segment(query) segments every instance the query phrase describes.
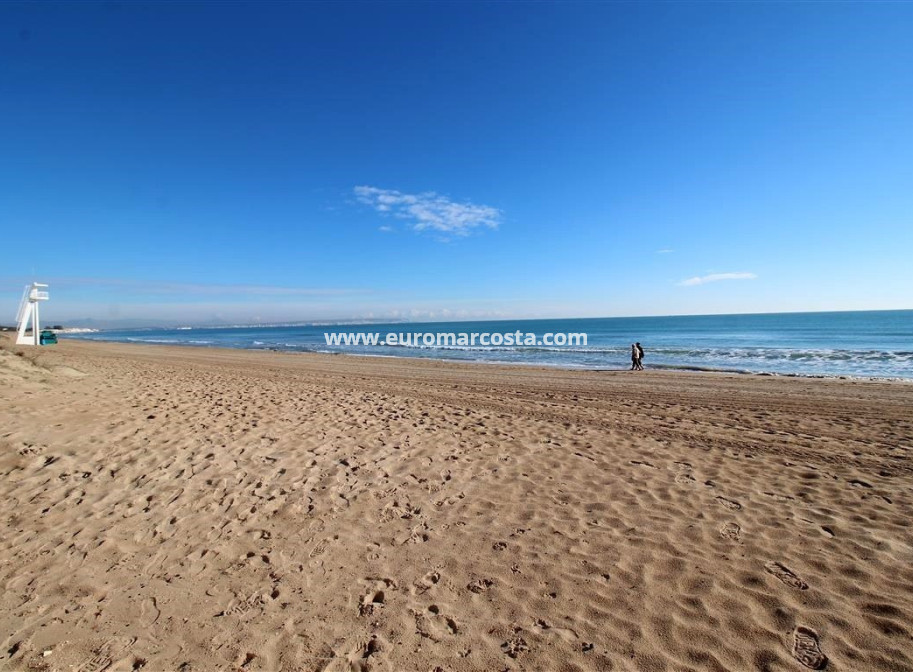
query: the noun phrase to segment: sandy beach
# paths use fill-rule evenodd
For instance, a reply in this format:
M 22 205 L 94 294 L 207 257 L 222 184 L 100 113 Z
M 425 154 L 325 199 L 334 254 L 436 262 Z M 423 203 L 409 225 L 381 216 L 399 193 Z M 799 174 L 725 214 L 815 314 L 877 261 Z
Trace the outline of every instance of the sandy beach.
M 396 671 L 543 670 L 913 670 L 913 384 L 666 372 L 587 372 L 407 360 L 76 342 L 38 349 L 14 348 L 5 335 L 0 354 L 0 670 L 382 670 Z

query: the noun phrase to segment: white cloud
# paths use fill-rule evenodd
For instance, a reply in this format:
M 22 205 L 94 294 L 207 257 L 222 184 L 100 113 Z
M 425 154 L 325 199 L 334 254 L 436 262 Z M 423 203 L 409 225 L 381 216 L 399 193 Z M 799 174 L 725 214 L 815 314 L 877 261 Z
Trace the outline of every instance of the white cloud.
M 473 229 L 479 227 L 497 228 L 500 223 L 502 214 L 500 210 L 490 206 L 455 202 L 446 197 L 433 192 L 426 192 L 419 194 L 407 194 L 394 190 L 390 190 L 367 186 L 355 186 L 354 191 L 358 200 L 380 212 L 408 221 L 413 229 L 419 231 L 427 230 L 458 235 L 466 235 Z
M 681 286 L 695 286 L 715 282 L 727 280 L 752 280 L 758 277 L 756 274 L 747 272 L 738 272 L 734 273 L 719 273 L 693 277 L 677 283 Z
M 665 248 L 657 250 L 657 254 L 665 254 L 672 253 L 674 250 L 670 248 Z

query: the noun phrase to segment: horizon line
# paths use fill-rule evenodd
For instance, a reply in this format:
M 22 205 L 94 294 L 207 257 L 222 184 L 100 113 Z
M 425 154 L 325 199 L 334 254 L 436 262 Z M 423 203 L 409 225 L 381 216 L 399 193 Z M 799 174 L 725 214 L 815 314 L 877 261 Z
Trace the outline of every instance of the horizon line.
M 175 322 L 135 327 L 135 329 L 169 329 L 179 327 L 221 329 L 308 326 L 352 326 L 378 324 L 406 324 L 500 322 L 528 322 L 556 320 L 652 319 L 677 317 L 715 317 L 811 314 L 907 312 L 913 311 L 912 308 L 825 310 L 808 310 L 714 313 L 680 313 L 660 315 L 622 315 L 579 317 L 528 317 L 506 318 L 464 319 L 426 319 L 422 320 L 400 319 L 377 319 L 353 318 L 349 320 L 294 320 L 269 322 L 224 324 Z M 80 320 L 52 320 L 66 328 L 77 328 L 86 321 L 105 321 L 94 318 L 84 318 Z M 132 327 L 99 327 L 99 330 L 127 330 Z M 124 322 L 141 321 L 143 318 L 128 318 Z M 4 329 L 16 329 L 11 325 L 0 325 Z

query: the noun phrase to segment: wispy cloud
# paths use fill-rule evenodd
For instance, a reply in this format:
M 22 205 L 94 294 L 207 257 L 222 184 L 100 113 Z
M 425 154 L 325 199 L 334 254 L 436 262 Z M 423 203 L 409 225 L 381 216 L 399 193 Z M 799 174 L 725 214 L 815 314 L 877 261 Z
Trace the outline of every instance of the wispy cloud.
M 657 254 L 665 254 L 672 253 L 674 250 L 670 248 L 663 248 L 656 251 Z
M 478 227 L 497 228 L 500 223 L 502 215 L 501 211 L 494 207 L 466 202 L 459 203 L 434 192 L 425 192 L 418 194 L 408 194 L 397 191 L 368 186 L 355 186 L 354 192 L 358 200 L 380 212 L 409 222 L 413 229 L 419 231 L 427 230 L 454 235 L 466 235 L 472 230 Z
M 715 282 L 729 280 L 752 280 L 758 277 L 756 274 L 748 272 L 737 272 L 733 273 L 719 273 L 689 278 L 678 283 L 681 286 L 695 286 Z
M 219 284 L 169 283 L 150 283 L 143 285 L 138 285 L 143 291 L 194 295 L 226 295 L 275 297 L 282 296 L 335 296 L 362 293 L 366 290 L 333 288 L 316 288 L 294 287 Z
M 183 295 L 187 297 L 211 296 L 288 297 L 328 297 L 370 293 L 370 290 L 349 288 L 322 288 L 210 283 L 158 282 L 117 278 L 68 277 L 49 277 L 41 279 L 51 284 L 51 289 L 105 289 L 140 294 L 163 295 Z M 0 277 L 0 280 L 7 280 L 9 285 L 17 288 L 24 282 L 28 282 L 29 278 L 14 278 Z

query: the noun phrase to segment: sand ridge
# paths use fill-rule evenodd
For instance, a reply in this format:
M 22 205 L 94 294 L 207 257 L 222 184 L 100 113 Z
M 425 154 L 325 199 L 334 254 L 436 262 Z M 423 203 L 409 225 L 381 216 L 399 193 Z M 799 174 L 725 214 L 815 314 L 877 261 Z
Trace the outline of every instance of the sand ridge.
M 580 372 L 380 359 L 70 342 L 17 356 L 7 340 L 0 351 L 0 586 L 0 665 L 11 669 L 98 670 L 912 670 L 913 661 L 913 536 L 909 523 L 913 496 L 913 389 L 911 385 L 657 372 Z

